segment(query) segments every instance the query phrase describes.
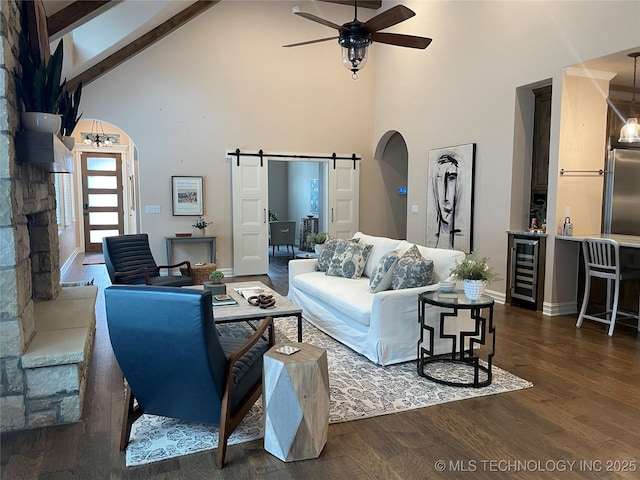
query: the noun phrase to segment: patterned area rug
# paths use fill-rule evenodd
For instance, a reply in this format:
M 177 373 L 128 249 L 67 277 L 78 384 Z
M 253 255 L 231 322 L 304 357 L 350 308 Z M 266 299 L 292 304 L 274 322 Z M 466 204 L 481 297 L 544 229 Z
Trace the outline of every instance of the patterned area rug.
M 418 376 L 415 361 L 384 367 L 374 364 L 305 322 L 303 326 L 304 341 L 327 349 L 331 397 L 330 422 L 335 423 L 388 414 L 475 397 L 495 394 L 532 387 L 531 383 L 494 366 L 492 385 L 482 388 L 463 388 L 440 385 Z M 129 444 L 126 451 L 126 466 L 135 466 L 217 448 L 218 440 L 218 426 L 185 422 L 164 417 L 144 415 L 134 423 Z M 228 444 L 232 445 L 258 439 L 263 437 L 262 402 L 260 398 L 230 438 Z M 277 343 L 297 340 L 296 319 L 275 319 Z M 468 382 L 468 372 L 453 366 L 438 366 L 437 378 L 454 378 Z M 250 335 L 252 331 L 243 324 L 227 324 L 218 326 L 223 335 L 245 336 Z

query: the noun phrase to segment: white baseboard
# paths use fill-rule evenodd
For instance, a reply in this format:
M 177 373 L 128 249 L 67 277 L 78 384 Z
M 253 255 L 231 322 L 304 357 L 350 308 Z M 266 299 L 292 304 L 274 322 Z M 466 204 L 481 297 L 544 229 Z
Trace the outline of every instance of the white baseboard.
M 80 252 L 79 248 L 76 247 L 74 251 L 67 260 L 61 267 L 60 272 L 60 277 L 63 278 L 67 271 L 70 267 L 72 264 L 74 260 Z
M 578 314 L 577 302 L 573 302 L 553 303 L 543 302 L 543 315 L 552 316 L 569 315 Z
M 485 292 L 484 293 L 494 299 L 494 302 L 500 304 L 505 304 L 506 300 L 506 294 L 495 291 L 489 290 L 485 290 Z

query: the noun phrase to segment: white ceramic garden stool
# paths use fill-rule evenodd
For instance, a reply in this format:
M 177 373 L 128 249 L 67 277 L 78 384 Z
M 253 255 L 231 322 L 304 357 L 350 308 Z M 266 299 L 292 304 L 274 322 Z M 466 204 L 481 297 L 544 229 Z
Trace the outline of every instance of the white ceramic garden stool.
M 330 401 L 327 356 L 326 350 L 306 343 L 280 343 L 271 348 L 264 356 L 263 367 L 264 372 L 263 379 L 264 443 L 265 450 L 285 462 L 317 458 L 326 444 L 328 431 Z M 301 349 L 292 355 L 278 354 L 277 350 L 286 345 Z

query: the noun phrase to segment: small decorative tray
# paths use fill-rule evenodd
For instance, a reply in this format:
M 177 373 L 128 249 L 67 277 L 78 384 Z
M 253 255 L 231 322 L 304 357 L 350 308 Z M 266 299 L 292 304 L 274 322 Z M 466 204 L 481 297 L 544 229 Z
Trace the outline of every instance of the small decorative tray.
M 175 236 L 178 237 L 191 237 L 192 235 L 192 233 L 176 233 Z

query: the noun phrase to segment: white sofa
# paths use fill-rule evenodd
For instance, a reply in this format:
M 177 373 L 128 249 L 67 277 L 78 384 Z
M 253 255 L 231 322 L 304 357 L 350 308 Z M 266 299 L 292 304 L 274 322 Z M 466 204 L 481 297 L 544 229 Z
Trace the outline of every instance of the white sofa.
M 437 290 L 439 281 L 449 279 L 451 269 L 458 259 L 464 258 L 464 252 L 418 246 L 423 257 L 434 261 L 434 282 L 429 286 L 371 293 L 369 286 L 370 277 L 381 256 L 392 250 L 399 250 L 403 253 L 414 244 L 408 242 L 358 233 L 353 236 L 361 243 L 373 245 L 362 278 L 354 279 L 326 275 L 321 271 L 316 271 L 316 259 L 293 260 L 289 262 L 289 289 L 288 298 L 303 309 L 303 317 L 324 332 L 377 364 L 386 365 L 417 359 L 417 344 L 420 337 L 418 318 L 418 293 L 430 290 Z M 436 328 L 435 354 L 450 352 L 451 345 L 450 341 L 438 341 L 440 308 L 429 306 L 425 312 L 427 321 Z M 452 334 L 468 321 L 468 317 L 447 320 L 445 331 Z

